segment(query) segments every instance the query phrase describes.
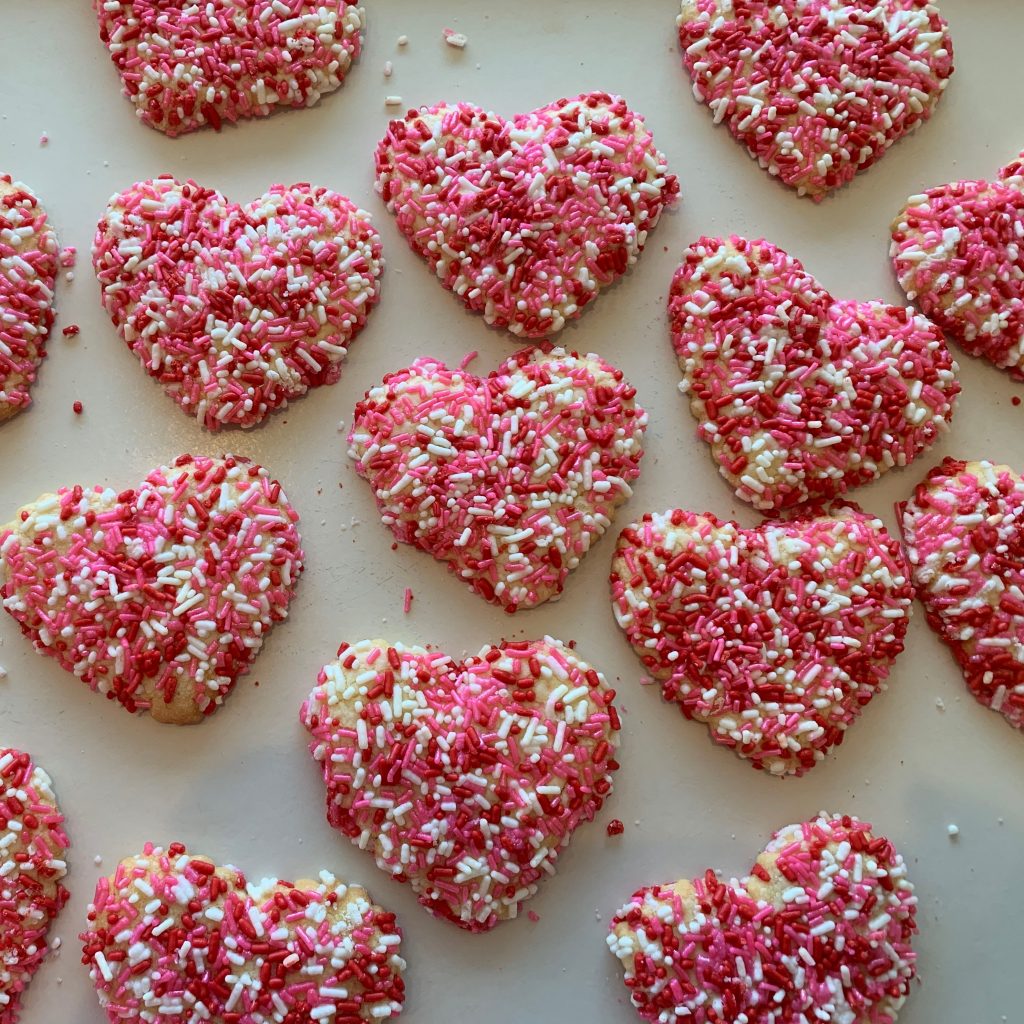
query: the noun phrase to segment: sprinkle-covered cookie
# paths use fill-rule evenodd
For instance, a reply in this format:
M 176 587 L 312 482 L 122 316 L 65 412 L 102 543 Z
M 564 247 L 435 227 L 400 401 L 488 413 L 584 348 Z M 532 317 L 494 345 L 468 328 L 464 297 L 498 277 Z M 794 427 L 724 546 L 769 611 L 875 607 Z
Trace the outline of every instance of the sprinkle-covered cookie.
M 548 637 L 540 641 L 505 642 L 461 663 L 442 653 L 376 640 L 341 645 L 337 660 L 325 666 L 300 716 L 313 737 L 309 750 L 321 766 L 327 789 L 327 820 L 361 848 L 371 851 L 383 872 L 410 884 L 430 913 L 477 933 L 515 916 L 545 877 L 554 874 L 557 857 L 579 824 L 592 819 L 611 790 L 619 723 L 611 691 L 602 676 L 559 642 Z
M 99 879 L 82 938 L 83 956 L 108 1021 L 156 1024 L 315 1024 L 358 1024 L 397 1017 L 404 1003 L 404 960 L 400 954 L 401 936 L 393 914 L 374 904 L 363 888 L 342 883 L 325 869 L 315 881 L 284 882 L 273 878 L 250 884 L 239 870 L 187 852 L 183 844 L 173 843 L 165 850 L 147 843 L 142 854 L 122 860 L 112 875 Z
M 275 110 L 313 106 L 321 96 L 338 88 L 360 51 L 365 12 L 350 0 L 204 0 L 203 4 L 177 0 L 155 3 L 150 0 L 93 0 L 102 38 L 122 79 L 123 88 L 142 122 L 173 137 L 208 125 L 219 131 L 223 123 L 272 114 Z
M 30 404 L 30 389 L 35 380 L 37 369 L 45 355 L 45 344 L 54 319 L 53 308 L 55 281 L 58 268 L 58 244 L 55 234 L 48 226 L 47 215 L 35 196 L 28 188 L 5 174 L 0 174 L 0 423 L 10 419 Z
M 1015 728 L 1024 730 L 1024 480 L 1009 467 L 988 462 L 966 462 L 948 458 L 917 487 L 912 498 L 900 506 L 903 533 L 914 583 L 931 626 L 950 647 L 962 669 L 969 690 L 981 704 L 1001 713 Z
M 303 563 L 296 514 L 277 482 L 261 467 L 229 457 L 222 459 L 182 455 L 169 467 L 156 468 L 138 487 L 119 491 L 104 486 L 63 488 L 22 508 L 12 522 L 0 527 L 0 577 L 4 606 L 41 653 L 51 656 L 91 688 L 133 712 L 147 710 L 156 720 L 179 724 L 195 722 L 217 710 L 256 656 L 273 624 L 284 619 Z
M 304 184 L 272 187 L 265 195 L 242 208 L 214 190 L 164 176 L 137 184 L 112 198 L 94 239 L 93 260 L 105 308 L 131 351 L 183 410 L 212 431 L 224 426 L 251 427 L 314 387 L 337 382 L 349 343 L 359 334 L 379 296 L 383 264 L 380 239 L 367 214 L 338 193 Z
M 822 813 L 818 819 L 780 829 L 757 859 L 749 877 L 723 882 L 709 869 L 702 878 L 643 888 L 614 916 L 607 945 L 622 964 L 633 1004 L 643 1019 L 660 1024 L 717 1024 L 745 1021 L 758 1024 L 801 1024 L 817 1020 L 837 1024 L 894 1024 L 916 974 L 912 938 L 916 930 L 916 901 L 903 859 L 887 838 L 873 834 L 871 826 L 849 816 L 835 817 Z
M 348 444 L 359 473 L 371 484 L 383 522 L 400 542 L 411 544 L 448 563 L 450 570 L 486 599 L 512 612 L 559 597 L 568 575 L 608 527 L 617 507 L 631 495 L 630 484 L 638 476 L 647 414 L 634 402 L 635 391 L 619 371 L 594 355 L 580 356 L 559 350 L 522 350 L 484 379 L 426 358 L 388 376 L 357 405 Z
M 982 357 L 1024 379 L 1024 152 L 1013 162 L 1000 170 L 997 181 L 970 180 L 953 182 L 911 197 L 892 225 L 891 257 L 901 287 L 923 312 L 946 330 L 969 354 Z
M 17 1024 L 22 995 L 49 951 L 47 931 L 69 896 L 62 882 L 67 872 L 65 854 L 69 844 L 63 827 L 64 819 L 57 805 L 50 778 L 25 752 L 0 746 L 0 1024 Z
M 709 444 L 720 471 L 740 498 L 763 510 L 777 510 L 807 503 L 822 503 L 876 478 L 894 466 L 904 466 L 933 443 L 950 420 L 959 390 L 956 366 L 939 328 L 912 310 L 881 303 L 834 299 L 796 260 L 770 242 L 703 237 L 686 251 L 672 283 L 668 305 L 672 340 L 684 376 L 679 389 L 689 396 L 692 411 L 699 423 L 698 436 Z
M 677 20 L 684 63 L 692 78 L 694 95 L 712 110 L 716 124 L 723 122 L 764 169 L 798 192 L 818 201 L 879 159 L 894 142 L 930 116 L 953 71 L 952 46 L 947 24 L 933 4 L 918 0 L 684 0 Z
M 516 116 L 511 121 L 467 103 L 445 104 L 409 112 L 405 119 L 392 121 L 376 152 L 377 188 L 414 251 L 425 257 L 445 287 L 454 292 L 469 309 L 483 314 L 486 322 L 526 338 L 553 335 L 635 262 L 664 208 L 675 200 L 679 186 L 641 117 L 620 98 L 592 92 Z
M 888 534 L 881 521 L 849 507 L 811 518 L 766 523 L 754 530 L 682 510 L 650 515 L 621 532 L 611 575 L 613 607 L 618 622 L 649 673 L 661 683 L 664 699 L 677 703 L 685 716 L 706 724 L 713 739 L 773 775 L 801 775 L 823 759 L 882 688 L 893 660 L 902 651 L 913 595 L 907 566 L 897 541 Z

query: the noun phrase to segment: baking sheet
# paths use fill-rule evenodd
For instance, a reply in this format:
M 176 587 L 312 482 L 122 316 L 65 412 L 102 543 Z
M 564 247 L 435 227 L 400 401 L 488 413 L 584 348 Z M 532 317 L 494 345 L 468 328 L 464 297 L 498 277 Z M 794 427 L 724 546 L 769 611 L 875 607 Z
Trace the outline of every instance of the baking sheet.
M 25 1024 L 99 1024 L 102 1020 L 76 941 L 96 877 L 147 841 L 179 841 L 254 876 L 302 877 L 323 867 L 368 885 L 378 900 L 398 912 L 407 938 L 408 1024 L 434 1024 L 454 1018 L 502 1023 L 574 1019 L 624 1024 L 636 1018 L 604 940 L 608 918 L 636 887 L 717 868 L 742 875 L 773 829 L 824 809 L 859 814 L 893 839 L 907 858 L 920 896 L 920 980 L 900 1019 L 907 1024 L 1021 1021 L 1018 973 L 1024 926 L 1024 890 L 1015 882 L 1024 834 L 1024 739 L 968 696 L 951 657 L 927 628 L 919 605 L 888 693 L 875 700 L 832 757 L 803 779 L 774 780 L 710 743 L 705 730 L 662 702 L 614 624 L 605 583 L 614 541 L 606 536 L 571 579 L 561 602 L 510 618 L 464 589 L 428 556 L 393 542 L 375 516 L 371 494 L 347 461 L 340 427 L 367 386 L 424 354 L 455 362 L 477 349 L 476 372 L 492 370 L 517 344 L 463 310 L 408 248 L 372 190 L 372 151 L 386 124 L 385 94 L 401 95 L 406 106 L 460 98 L 509 114 L 594 88 L 620 93 L 647 118 L 682 185 L 683 204 L 662 220 L 638 266 L 560 336 L 571 347 L 597 352 L 625 370 L 651 415 L 643 473 L 615 529 L 644 513 L 678 505 L 754 523 L 758 517 L 735 501 L 695 435 L 668 340 L 664 297 L 681 250 L 703 232 L 767 237 L 799 257 L 836 295 L 901 301 L 887 258 L 887 226 L 907 195 L 957 177 L 989 177 L 1024 145 L 1019 76 L 1024 7 L 1015 0 L 944 0 L 958 68 L 934 117 L 840 194 L 816 206 L 774 183 L 692 97 L 675 43 L 673 0 L 484 3 L 479 0 L 369 0 L 364 54 L 343 88 L 311 109 L 171 141 L 137 123 L 102 44 L 87 0 L 4 0 L 0 73 L 0 166 L 38 191 L 62 240 L 81 250 L 75 280 L 58 287 L 58 322 L 30 409 L 0 430 L 0 513 L 63 484 L 101 482 L 125 488 L 182 451 L 243 454 L 270 467 L 298 508 L 309 565 L 290 614 L 221 712 L 198 727 L 177 729 L 129 717 L 30 649 L 9 617 L 0 617 L 0 742 L 28 749 L 53 776 L 71 836 L 71 901 L 54 928 L 64 948 L 38 975 L 24 1002 Z M 421 911 L 408 887 L 391 882 L 323 820 L 323 790 L 297 718 L 299 705 L 340 641 L 378 635 L 473 653 L 486 643 L 546 633 L 579 643 L 579 652 L 617 682 L 623 716 L 622 770 L 598 824 L 583 827 L 530 907 L 537 915 L 469 936 Z M 192 177 L 244 202 L 275 182 L 309 181 L 339 190 L 373 212 L 388 258 L 382 303 L 353 347 L 340 384 L 315 392 L 256 431 L 208 434 L 180 412 L 142 371 L 102 313 L 87 254 L 93 229 L 109 195 L 133 182 L 163 172 Z M 916 464 L 855 493 L 856 500 L 895 527 L 891 508 L 946 454 L 1024 464 L 1024 409 L 1010 403 L 1024 388 L 985 364 L 962 358 L 963 393 L 950 435 Z M 464 52 L 444 46 L 441 29 L 450 26 L 470 37 Z M 626 822 L 625 835 L 608 839 L 603 825 L 614 816 Z M 65 342 L 59 330 L 79 323 L 81 336 Z M 409 616 L 401 608 L 407 585 L 416 596 Z

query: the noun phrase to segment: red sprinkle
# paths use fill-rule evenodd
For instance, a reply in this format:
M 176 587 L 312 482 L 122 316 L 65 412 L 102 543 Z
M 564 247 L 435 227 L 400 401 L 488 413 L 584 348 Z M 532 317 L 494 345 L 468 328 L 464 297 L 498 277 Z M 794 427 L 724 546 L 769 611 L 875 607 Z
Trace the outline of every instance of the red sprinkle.
M 624 825 L 622 821 L 618 819 L 612 819 L 608 824 L 606 828 L 606 832 L 609 837 L 620 835 L 624 833 Z
M 80 331 L 80 327 L 76 324 L 72 324 L 62 329 L 62 333 L 65 338 L 70 338 L 79 335 Z
M 82 401 L 75 401 L 73 404 L 73 410 L 76 415 L 82 414 L 84 407 Z

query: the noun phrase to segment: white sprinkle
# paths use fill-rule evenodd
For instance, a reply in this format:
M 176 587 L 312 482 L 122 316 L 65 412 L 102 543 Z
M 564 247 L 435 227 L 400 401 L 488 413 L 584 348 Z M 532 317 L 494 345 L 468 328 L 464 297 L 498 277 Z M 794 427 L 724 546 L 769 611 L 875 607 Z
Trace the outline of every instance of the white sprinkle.
M 954 823 L 950 823 L 947 827 L 947 832 L 950 837 L 954 838 L 958 836 L 960 832 L 959 827 Z

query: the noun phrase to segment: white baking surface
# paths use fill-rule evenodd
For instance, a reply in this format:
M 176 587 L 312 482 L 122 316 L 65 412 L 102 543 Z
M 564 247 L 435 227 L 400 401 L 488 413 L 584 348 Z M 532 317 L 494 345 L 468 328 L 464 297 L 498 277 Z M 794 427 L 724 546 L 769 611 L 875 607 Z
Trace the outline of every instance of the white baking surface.
M 675 0 L 523 0 L 502 5 L 473 0 L 368 0 L 365 52 L 342 89 L 311 109 L 171 141 L 137 122 L 102 44 L 87 0 L 3 0 L 0 94 L 0 167 L 38 192 L 63 243 L 80 249 L 75 281 L 58 289 L 58 321 L 29 411 L 0 429 L 0 519 L 42 492 L 78 482 L 128 486 L 181 452 L 236 453 L 259 459 L 280 479 L 298 509 L 309 565 L 291 612 L 223 709 L 200 726 L 177 728 L 130 716 L 33 651 L 7 615 L 0 617 L 0 742 L 25 748 L 53 775 L 71 836 L 71 901 L 54 928 L 64 947 L 39 973 L 25 1001 L 24 1024 L 102 1024 L 76 939 L 96 877 L 146 842 L 178 841 L 252 875 L 307 876 L 323 867 L 369 886 L 376 899 L 398 912 L 406 937 L 409 1024 L 587 1021 L 624 1024 L 636 1018 L 604 938 L 610 914 L 640 885 L 700 874 L 708 865 L 742 875 L 773 829 L 826 808 L 865 817 L 894 840 L 909 862 L 920 899 L 920 978 L 900 1020 L 908 1024 L 1019 1022 L 1024 892 L 1017 879 L 1024 831 L 1024 739 L 968 695 L 950 654 L 929 631 L 919 606 L 890 682 L 834 754 L 805 778 L 779 781 L 751 769 L 641 683 L 642 670 L 613 621 L 605 583 L 615 537 L 605 537 L 571 579 L 561 602 L 510 618 L 461 587 L 439 563 L 407 546 L 393 552 L 367 487 L 350 467 L 340 426 L 366 388 L 421 355 L 457 361 L 479 349 L 473 370 L 486 372 L 517 348 L 515 341 L 462 309 L 407 246 L 372 189 L 372 152 L 386 125 L 385 94 L 401 95 L 406 106 L 460 98 L 509 114 L 594 88 L 620 93 L 646 117 L 682 186 L 683 204 L 663 220 L 636 268 L 560 336 L 572 348 L 595 351 L 625 370 L 651 415 L 642 477 L 615 525 L 676 505 L 757 522 L 721 480 L 695 434 L 668 339 L 664 299 L 681 250 L 703 232 L 767 237 L 797 255 L 836 295 L 902 301 L 887 258 L 888 224 L 908 195 L 954 178 L 991 176 L 1024 145 L 1020 92 L 1024 7 L 1018 0 L 945 0 L 958 67 L 934 117 L 843 191 L 817 206 L 773 182 L 691 96 L 674 37 Z M 425 914 L 411 894 L 325 824 L 322 787 L 297 718 L 300 704 L 340 641 L 378 635 L 473 653 L 488 642 L 546 633 L 579 641 L 579 652 L 616 682 L 624 726 L 617 786 L 596 824 L 584 826 L 529 908 L 539 914 L 472 936 Z M 107 197 L 133 182 L 165 172 L 192 177 L 244 202 L 275 182 L 312 181 L 347 194 L 373 213 L 388 256 L 382 302 L 354 345 L 340 384 L 318 390 L 255 431 L 208 434 L 182 413 L 143 372 L 102 313 L 87 251 Z M 1010 404 L 1024 389 L 984 363 L 961 359 L 963 393 L 950 435 L 916 464 L 854 494 L 894 528 L 892 508 L 946 454 L 1024 464 L 1024 409 Z M 447 25 L 469 36 L 465 51 L 443 44 Z M 625 835 L 607 839 L 604 825 L 615 816 L 626 822 Z M 416 594 L 410 615 L 401 611 L 405 586 Z M 59 330 L 74 322 L 80 337 L 65 342 Z

